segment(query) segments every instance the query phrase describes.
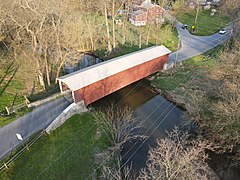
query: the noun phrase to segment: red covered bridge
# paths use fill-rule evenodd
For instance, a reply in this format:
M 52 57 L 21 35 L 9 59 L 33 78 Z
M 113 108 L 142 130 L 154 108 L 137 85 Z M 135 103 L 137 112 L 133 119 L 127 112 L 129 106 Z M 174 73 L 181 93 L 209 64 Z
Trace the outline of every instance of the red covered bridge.
M 168 56 L 171 51 L 164 46 L 155 46 L 112 59 L 92 66 L 75 72 L 62 77 L 58 78 L 59 85 L 62 93 L 63 92 L 70 89 L 75 103 L 77 103 L 83 100 L 86 106 L 100 99 L 105 96 L 110 94 L 126 86 L 150 75 L 162 69 L 163 69 L 164 64 L 168 62 Z

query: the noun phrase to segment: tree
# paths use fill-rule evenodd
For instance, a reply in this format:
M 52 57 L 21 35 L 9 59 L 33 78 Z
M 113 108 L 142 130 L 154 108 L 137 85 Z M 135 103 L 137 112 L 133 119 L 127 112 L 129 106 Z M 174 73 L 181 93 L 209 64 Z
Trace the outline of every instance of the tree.
M 104 3 L 104 11 L 105 21 L 107 36 L 107 48 L 110 53 L 112 51 L 112 47 L 110 37 L 109 25 L 108 20 L 107 5 L 107 1 L 105 0 Z
M 87 32 L 85 28 L 85 23 L 82 19 L 83 14 L 79 16 L 73 13 L 70 17 L 67 13 L 75 8 L 67 2 L 63 6 L 64 0 L 56 3 L 59 5 L 55 7 L 53 1 L 47 1 L 43 0 L 38 2 L 26 0 L 19 1 L 14 1 L 11 4 L 5 3 L 1 12 L 3 20 L 1 24 L 5 29 L 4 33 L 7 38 L 5 38 L 9 43 L 14 51 L 17 59 L 19 58 L 19 54 L 25 54 L 25 57 L 28 57 L 30 61 L 34 60 L 36 64 L 36 72 L 40 84 L 45 90 L 46 82 L 49 87 L 53 79 L 55 79 L 59 76 L 63 66 L 66 61 L 82 53 L 91 49 L 85 35 Z M 91 46 L 93 48 L 93 41 Z
M 222 14 L 227 16 L 230 17 L 231 21 L 232 21 L 233 31 L 234 35 L 239 32 L 240 24 L 240 5 L 239 0 L 222 0 L 220 10 L 219 12 Z
M 116 108 L 114 104 L 111 104 L 104 112 L 104 113 L 99 111 L 95 113 L 94 117 L 101 130 L 102 133 L 104 133 L 113 147 L 116 147 L 117 150 L 121 150 L 122 146 L 124 143 L 133 139 L 140 138 L 144 138 L 144 136 L 140 134 L 139 129 L 141 126 L 141 124 L 136 117 L 133 116 L 133 111 L 126 107 L 124 108 L 117 107 Z
M 122 167 L 121 162 L 122 161 L 118 158 L 117 157 L 114 164 L 104 165 L 101 171 L 100 179 L 105 180 L 130 180 L 134 177 L 131 176 L 131 168 L 127 167 L 128 166 Z
M 200 133 L 204 135 L 204 137 L 218 148 L 215 148 L 215 152 L 220 153 L 232 153 L 233 163 L 239 166 L 240 164 L 240 143 L 239 141 L 240 137 L 239 133 L 240 129 L 240 110 L 239 105 L 240 93 L 239 89 L 240 85 L 240 46 L 238 38 L 232 43 L 230 47 L 225 47 L 225 50 L 215 60 L 219 62 L 210 70 L 202 69 L 201 70 L 204 75 L 199 75 L 199 74 L 192 79 L 184 86 L 185 88 L 178 89 L 179 92 L 188 91 L 188 98 L 182 97 L 180 101 L 184 102 L 186 109 L 195 120 L 200 128 Z M 180 96 L 176 96 L 179 101 Z
M 175 128 L 172 132 L 168 133 L 168 137 L 164 139 L 157 140 L 157 146 L 154 148 L 150 148 L 147 163 L 147 167 L 141 171 L 139 179 L 145 180 L 150 179 L 148 180 L 169 179 L 167 180 L 176 179 L 182 180 L 195 179 L 217 179 L 216 176 L 206 163 L 207 157 L 205 150 L 211 147 L 211 145 L 201 140 L 195 139 L 190 140 L 188 134 L 182 132 Z

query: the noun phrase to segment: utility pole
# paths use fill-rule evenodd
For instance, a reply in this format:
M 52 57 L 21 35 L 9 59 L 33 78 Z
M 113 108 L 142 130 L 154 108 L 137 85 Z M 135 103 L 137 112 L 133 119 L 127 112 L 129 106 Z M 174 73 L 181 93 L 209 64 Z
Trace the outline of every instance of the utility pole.
M 178 57 L 180 46 L 180 36 L 178 34 L 178 45 L 176 54 L 176 58 L 175 58 L 174 62 L 175 68 L 178 61 Z
M 199 11 L 200 7 L 199 4 L 199 0 L 197 0 L 197 12 L 196 13 L 194 25 L 196 27 L 193 29 L 196 29 L 198 16 L 199 15 Z

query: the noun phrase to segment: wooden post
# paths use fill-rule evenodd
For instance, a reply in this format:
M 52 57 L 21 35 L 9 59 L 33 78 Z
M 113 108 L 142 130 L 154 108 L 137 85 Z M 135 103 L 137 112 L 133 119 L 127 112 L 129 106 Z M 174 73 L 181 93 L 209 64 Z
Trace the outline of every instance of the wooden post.
M 29 99 L 25 96 L 24 95 L 25 101 L 26 106 L 27 105 L 31 103 L 30 102 Z
M 8 115 L 10 115 L 10 112 L 7 106 L 5 108 L 6 110 Z

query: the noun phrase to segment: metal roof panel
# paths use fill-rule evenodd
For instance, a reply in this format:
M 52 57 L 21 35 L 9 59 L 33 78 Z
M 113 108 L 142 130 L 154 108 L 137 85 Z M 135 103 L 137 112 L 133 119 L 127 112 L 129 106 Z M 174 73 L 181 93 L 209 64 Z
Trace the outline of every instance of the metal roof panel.
M 131 68 L 140 64 L 144 63 L 161 56 L 171 53 L 171 51 L 164 46 L 155 46 L 148 48 L 135 52 L 115 58 L 112 59 L 89 67 L 75 72 L 58 78 L 58 80 L 64 83 L 73 91 L 77 90 L 94 83 L 108 77 L 123 71 Z

